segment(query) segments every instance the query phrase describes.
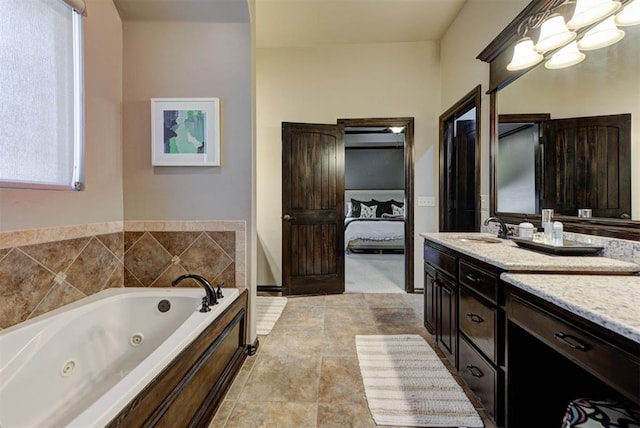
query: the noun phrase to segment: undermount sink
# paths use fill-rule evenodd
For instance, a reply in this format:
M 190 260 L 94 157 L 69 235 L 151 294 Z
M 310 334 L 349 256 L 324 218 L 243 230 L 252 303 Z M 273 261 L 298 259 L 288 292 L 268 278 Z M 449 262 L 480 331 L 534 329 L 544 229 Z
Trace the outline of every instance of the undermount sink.
M 458 239 L 462 242 L 479 243 L 500 243 L 504 241 L 504 240 L 496 238 L 486 237 L 464 237 Z

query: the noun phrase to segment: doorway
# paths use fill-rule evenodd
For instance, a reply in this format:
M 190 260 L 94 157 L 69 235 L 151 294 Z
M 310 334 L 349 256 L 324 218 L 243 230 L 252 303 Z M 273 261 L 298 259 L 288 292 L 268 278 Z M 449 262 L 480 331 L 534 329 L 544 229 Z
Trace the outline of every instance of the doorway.
M 479 142 L 480 128 L 480 117 L 481 87 L 478 86 L 440 116 L 440 199 L 439 228 L 440 232 L 465 231 L 479 231 L 481 218 L 480 191 L 480 146 Z
M 404 196 L 402 202 L 404 209 L 404 249 L 404 290 L 409 293 L 414 292 L 413 227 L 413 118 L 377 118 L 371 119 L 339 119 L 337 125 L 283 124 L 283 251 L 282 255 L 283 273 L 282 293 L 286 295 L 295 294 L 319 294 L 340 293 L 344 291 L 344 262 L 345 252 L 344 229 L 345 211 L 344 160 L 344 128 L 349 127 L 399 127 L 404 135 L 404 155 L 402 166 L 404 170 Z M 318 171 L 319 162 L 310 161 L 308 156 L 321 156 L 326 147 L 336 152 L 328 154 L 329 167 L 320 169 L 334 175 L 330 181 L 322 180 L 320 186 L 330 187 L 318 189 L 314 181 L 314 176 Z M 323 194 L 332 195 L 334 188 L 338 197 L 334 200 L 329 196 L 328 204 L 323 205 L 315 212 L 311 212 L 313 207 L 304 207 L 310 200 L 310 195 Z M 307 237 L 313 236 L 314 242 L 322 242 L 322 246 L 312 245 L 293 231 L 307 229 Z M 301 196 L 293 206 L 290 198 L 292 193 Z M 308 249 L 316 247 L 317 251 L 298 251 L 301 245 Z M 294 136 L 291 132 L 292 128 L 303 132 Z M 291 146 L 292 138 L 298 141 Z M 296 146 L 295 150 L 284 148 Z

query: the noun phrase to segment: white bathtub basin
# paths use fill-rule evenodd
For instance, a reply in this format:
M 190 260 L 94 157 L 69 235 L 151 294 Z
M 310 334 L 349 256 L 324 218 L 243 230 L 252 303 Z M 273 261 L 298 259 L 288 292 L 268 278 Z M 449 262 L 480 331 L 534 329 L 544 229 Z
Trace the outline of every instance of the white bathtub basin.
M 56 426 L 102 426 L 107 423 L 169 363 L 175 356 L 198 336 L 238 295 L 238 289 L 223 289 L 224 298 L 206 314 L 198 311 L 205 290 L 199 288 L 120 288 L 106 290 L 46 314 L 4 330 L 0 332 L 0 428 Z M 169 301 L 170 309 L 164 312 L 158 309 L 161 300 Z

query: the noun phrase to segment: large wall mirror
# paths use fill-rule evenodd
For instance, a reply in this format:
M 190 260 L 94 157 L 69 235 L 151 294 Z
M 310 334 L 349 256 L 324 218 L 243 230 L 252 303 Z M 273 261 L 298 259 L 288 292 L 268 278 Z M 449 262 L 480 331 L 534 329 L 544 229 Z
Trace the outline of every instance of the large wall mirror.
M 477 58 L 490 63 L 491 123 L 491 215 L 496 215 L 515 224 L 525 218 L 539 222 L 541 208 L 554 208 L 567 230 L 598 235 L 640 240 L 640 25 L 620 27 L 625 33 L 623 39 L 613 45 L 584 52 L 587 58 L 579 64 L 563 69 L 546 69 L 543 61 L 530 69 L 512 72 L 505 69 L 520 36 L 518 28 L 530 16 L 546 8 L 557 6 L 561 2 L 548 0 L 534 0 Z M 574 152 L 563 149 L 554 154 L 550 136 L 556 123 L 565 124 L 570 122 L 583 124 L 574 134 L 592 153 Z M 554 182 L 564 185 L 574 180 L 589 184 L 573 190 L 583 194 L 578 203 L 559 191 L 555 201 L 545 196 L 545 188 Z M 577 175 L 583 170 L 592 177 L 559 176 L 558 167 L 552 167 L 557 157 L 567 157 L 556 164 L 582 163 Z M 593 209 L 593 218 L 579 218 L 577 209 L 591 208 L 588 201 L 608 199 L 609 209 Z M 570 17 L 575 3 L 566 1 L 555 11 Z M 553 140 L 565 138 L 556 135 Z

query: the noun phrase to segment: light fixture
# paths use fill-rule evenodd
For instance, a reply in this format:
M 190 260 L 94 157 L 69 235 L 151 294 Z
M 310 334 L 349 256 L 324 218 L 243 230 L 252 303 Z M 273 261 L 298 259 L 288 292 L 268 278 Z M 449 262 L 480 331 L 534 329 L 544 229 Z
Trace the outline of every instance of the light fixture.
M 619 1 L 607 0 L 576 0 L 576 4 L 572 18 L 567 23 L 567 27 L 570 29 L 578 29 L 596 22 L 608 15 L 616 11 L 621 7 L 621 3 Z
M 544 21 L 541 26 L 539 39 L 534 48 L 538 52 L 543 53 L 557 48 L 563 46 L 576 38 L 576 33 L 568 30 L 563 16 L 558 14 L 553 14 Z
M 507 66 L 507 70 L 514 71 L 525 69 L 537 64 L 544 59 L 542 55 L 534 50 L 534 45 L 532 39 L 529 37 L 524 37 L 518 41 L 514 48 L 514 53 L 511 61 Z
M 581 62 L 585 59 L 586 55 L 580 52 L 575 41 L 573 41 L 562 48 L 551 56 L 551 57 L 545 64 L 546 69 L 559 69 L 575 65 Z
M 615 24 L 619 26 L 628 26 L 640 24 L 640 0 L 633 0 L 625 6 L 621 12 L 617 14 L 614 20 Z
M 403 132 L 404 128 L 405 127 L 389 127 L 389 129 L 392 133 L 397 134 Z
M 618 29 L 614 22 L 614 17 L 612 15 L 585 33 L 585 34 L 577 43 L 577 47 L 582 50 L 593 50 L 608 46 L 617 42 L 623 38 L 625 33 L 622 30 Z

